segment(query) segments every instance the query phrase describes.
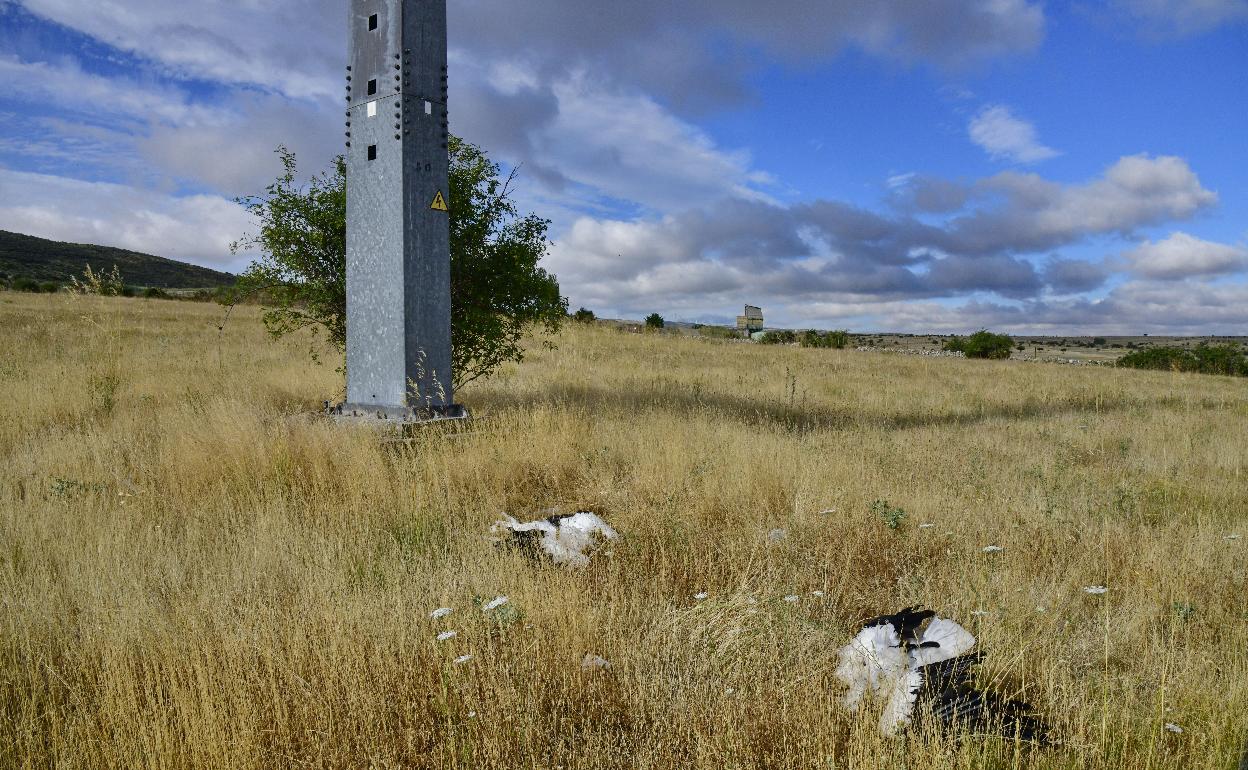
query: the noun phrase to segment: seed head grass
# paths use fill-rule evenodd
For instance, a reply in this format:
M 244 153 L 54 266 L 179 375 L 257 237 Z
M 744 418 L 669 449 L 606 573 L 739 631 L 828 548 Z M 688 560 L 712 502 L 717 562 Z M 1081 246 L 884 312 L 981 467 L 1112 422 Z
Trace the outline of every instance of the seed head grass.
M 272 342 L 246 307 L 219 334 L 220 308 L 172 301 L 0 294 L 0 753 L 0 767 L 745 768 L 1222 768 L 1236 765 L 1248 736 L 1248 544 L 1227 538 L 1248 527 L 1248 394 L 1240 381 L 1209 376 L 747 345 L 570 323 L 552 351 L 535 342 L 526 361 L 460 393 L 476 418 L 393 441 L 316 417 L 319 403 L 342 395 L 331 351 L 311 363 L 308 337 Z M 876 713 L 846 714 L 833 675 L 836 653 L 865 618 L 921 603 L 968 626 L 987 653 L 980 682 L 1034 703 L 1061 742 L 1041 749 L 998 739 L 876 735 Z M 505 511 L 525 521 L 548 509 L 597 511 L 623 536 L 579 571 L 546 566 L 488 543 L 487 528 Z M 881 499 L 922 525 L 890 526 L 871 505 Z M 611 666 L 582 666 L 591 655 Z

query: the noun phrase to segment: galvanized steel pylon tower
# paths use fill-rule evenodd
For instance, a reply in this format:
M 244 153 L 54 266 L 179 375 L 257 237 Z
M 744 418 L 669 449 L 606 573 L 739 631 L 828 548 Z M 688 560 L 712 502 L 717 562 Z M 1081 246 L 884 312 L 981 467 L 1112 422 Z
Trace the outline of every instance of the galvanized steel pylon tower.
M 339 411 L 406 420 L 456 416 L 462 411 L 454 406 L 451 365 L 447 25 L 447 0 L 348 0 L 350 40 L 347 73 L 347 399 Z

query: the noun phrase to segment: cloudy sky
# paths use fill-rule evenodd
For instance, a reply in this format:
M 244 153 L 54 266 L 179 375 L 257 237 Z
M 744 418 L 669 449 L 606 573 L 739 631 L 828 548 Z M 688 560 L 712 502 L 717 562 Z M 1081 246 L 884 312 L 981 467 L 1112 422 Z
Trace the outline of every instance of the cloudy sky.
M 1248 0 L 681 0 L 451 0 L 451 130 L 521 171 L 520 204 L 553 220 L 554 245 L 546 261 L 572 303 L 606 316 L 729 322 L 745 302 L 764 306 L 769 324 L 858 330 L 1128 333 L 1248 333 Z M 281 143 L 295 149 L 306 171 L 321 170 L 340 149 L 348 0 L 0 0 L 0 228 L 63 240 L 114 245 L 237 271 L 247 264 L 227 247 L 252 225 L 232 198 L 261 191 L 280 169 L 272 150 Z

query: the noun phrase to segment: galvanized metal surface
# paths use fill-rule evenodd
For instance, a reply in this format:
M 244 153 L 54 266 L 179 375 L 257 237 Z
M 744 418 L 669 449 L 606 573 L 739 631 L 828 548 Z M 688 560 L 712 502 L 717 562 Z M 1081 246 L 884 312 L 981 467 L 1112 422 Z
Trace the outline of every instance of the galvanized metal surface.
M 446 94 L 447 56 L 446 0 L 350 0 L 350 50 L 347 170 L 347 410 L 362 412 L 371 410 L 397 414 L 411 408 L 446 408 L 453 404 L 450 338 L 449 212 L 434 207 L 438 197 L 449 203 Z M 370 29 L 370 19 L 376 16 L 376 29 Z
M 374 406 L 365 408 L 359 405 L 340 404 L 335 406 L 326 401 L 324 405 L 323 415 L 338 423 L 363 426 L 383 430 L 405 429 L 418 426 L 468 420 L 471 416 L 467 409 L 462 406 L 391 408 Z

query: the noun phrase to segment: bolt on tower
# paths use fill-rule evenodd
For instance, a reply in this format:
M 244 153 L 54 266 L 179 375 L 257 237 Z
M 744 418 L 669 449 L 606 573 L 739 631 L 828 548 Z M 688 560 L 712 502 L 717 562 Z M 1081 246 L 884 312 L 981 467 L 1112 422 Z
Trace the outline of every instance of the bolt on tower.
M 447 0 L 349 0 L 349 63 L 347 70 L 347 245 L 347 399 L 339 411 L 381 416 L 389 419 L 416 420 L 460 415 L 463 409 L 453 406 L 451 359 L 447 83 Z

